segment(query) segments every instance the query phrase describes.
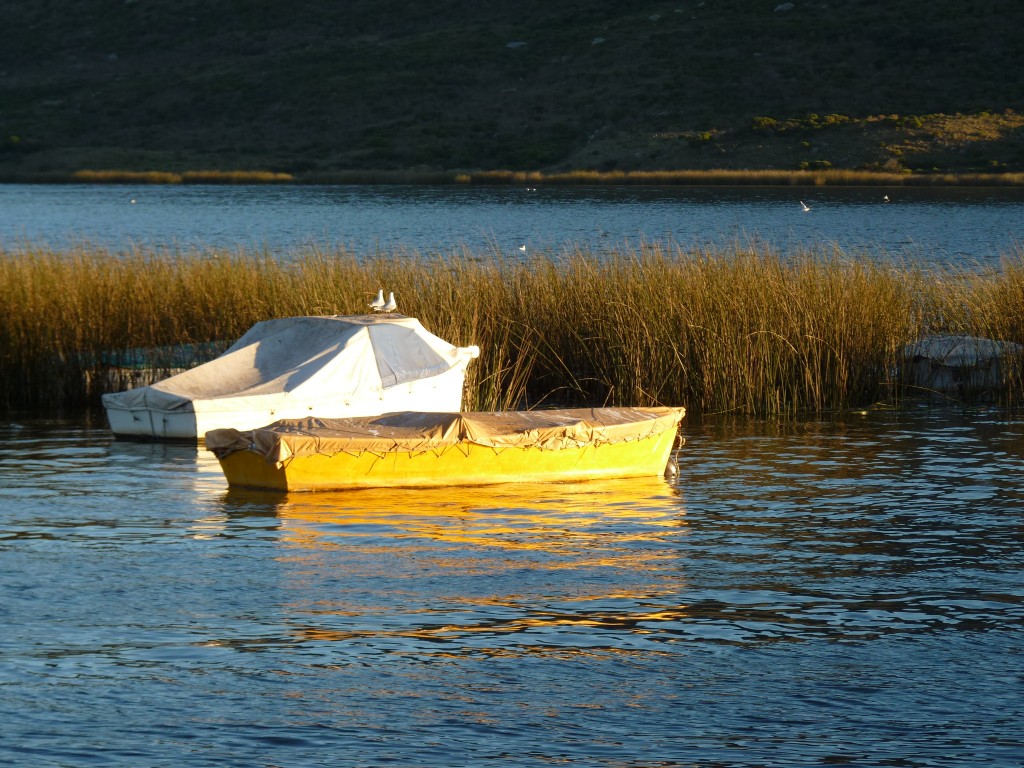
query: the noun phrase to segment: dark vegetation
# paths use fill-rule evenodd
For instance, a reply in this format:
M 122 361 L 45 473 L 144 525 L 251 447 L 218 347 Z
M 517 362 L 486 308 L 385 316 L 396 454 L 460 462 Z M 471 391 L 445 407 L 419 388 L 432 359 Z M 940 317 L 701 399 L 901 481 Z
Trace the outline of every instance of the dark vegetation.
M 268 171 L 314 181 L 353 171 L 543 170 L 548 172 L 677 169 L 882 170 L 893 172 L 1024 172 L 1024 3 L 1014 0 L 854 0 L 781 3 L 776 0 L 718 0 L 626 3 L 603 0 L 414 3 L 391 0 L 248 0 L 97 0 L 0 2 L 0 179 L 57 179 L 81 169 Z

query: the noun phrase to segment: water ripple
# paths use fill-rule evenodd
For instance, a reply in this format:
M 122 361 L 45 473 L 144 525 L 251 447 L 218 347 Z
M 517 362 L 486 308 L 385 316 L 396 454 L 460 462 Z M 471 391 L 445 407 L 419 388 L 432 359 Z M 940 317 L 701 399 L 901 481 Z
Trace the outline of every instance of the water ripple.
M 0 430 L 10 449 L 0 463 L 0 712 L 6 724 L 0 762 L 38 766 L 433 765 L 719 765 L 1012 766 L 1023 762 L 1024 562 L 1024 423 L 996 412 L 872 416 L 789 426 L 718 423 L 688 425 L 679 479 L 509 486 L 486 489 L 281 495 L 229 492 L 211 455 L 187 446 L 121 444 L 102 429 L 61 421 L 27 422 Z

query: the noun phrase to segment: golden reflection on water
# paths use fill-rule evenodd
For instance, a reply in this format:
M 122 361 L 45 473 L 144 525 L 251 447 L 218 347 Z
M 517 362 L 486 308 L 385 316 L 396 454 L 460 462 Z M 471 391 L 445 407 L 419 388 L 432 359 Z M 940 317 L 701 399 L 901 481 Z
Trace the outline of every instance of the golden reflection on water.
M 387 490 L 371 489 L 329 493 L 290 494 L 273 498 L 284 550 L 280 559 L 294 577 L 294 601 L 289 607 L 293 643 L 343 642 L 387 648 L 413 647 L 431 655 L 508 652 L 543 646 L 562 652 L 593 650 L 593 638 L 604 636 L 603 644 L 620 646 L 623 637 L 647 634 L 650 624 L 680 619 L 682 610 L 674 599 L 683 585 L 674 540 L 686 533 L 685 513 L 677 488 L 659 477 L 566 484 L 513 484 L 468 488 Z M 310 595 L 311 586 L 333 572 L 343 583 L 333 594 Z
M 552 613 L 432 626 L 423 626 L 404 629 L 386 629 L 344 630 L 325 627 L 305 626 L 294 628 L 295 639 L 304 642 L 370 640 L 379 641 L 383 639 L 421 641 L 436 645 L 454 641 L 464 645 L 470 642 L 473 635 L 480 635 L 492 642 L 476 648 L 490 652 L 502 644 L 501 637 L 535 632 L 539 642 L 534 648 L 547 645 L 563 631 L 570 630 L 569 636 L 583 638 L 596 636 L 586 631 L 591 629 L 604 630 L 617 637 L 630 634 L 643 635 L 658 633 L 658 626 L 668 622 L 682 622 L 690 615 L 685 604 L 669 610 L 641 611 L 599 611 L 591 609 L 578 614 Z M 595 650 L 584 645 L 577 650 Z M 566 651 L 568 646 L 562 645 L 561 650 Z M 645 594 L 634 597 L 651 597 Z
M 629 553 L 636 545 L 660 540 L 668 533 L 676 535 L 685 522 L 681 502 L 668 482 L 657 477 L 561 484 L 541 483 L 434 489 L 367 489 L 333 493 L 289 494 L 276 505 L 286 543 L 295 547 L 312 549 L 346 545 L 350 538 L 365 539 L 375 527 L 390 538 L 398 538 L 413 546 L 416 539 L 475 547 L 538 551 L 564 555 L 575 552 L 585 559 L 575 559 L 571 566 L 598 565 L 636 566 Z M 650 549 L 642 549 L 645 558 L 650 556 Z

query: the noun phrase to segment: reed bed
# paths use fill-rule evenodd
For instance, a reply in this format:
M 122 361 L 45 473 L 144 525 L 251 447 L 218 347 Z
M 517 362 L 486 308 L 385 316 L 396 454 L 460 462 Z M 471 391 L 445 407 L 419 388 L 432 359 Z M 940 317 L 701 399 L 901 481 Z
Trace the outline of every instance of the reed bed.
M 362 314 L 379 287 L 395 291 L 402 313 L 419 318 L 429 330 L 459 345 L 478 344 L 483 352 L 467 376 L 466 406 L 482 410 L 545 406 L 683 404 L 695 414 L 724 413 L 783 417 L 900 401 L 895 379 L 904 345 L 925 333 L 950 332 L 1024 343 L 1024 257 L 1010 253 L 997 270 L 923 272 L 920 268 L 853 259 L 834 249 L 784 256 L 760 246 L 695 251 L 664 243 L 647 243 L 598 255 L 577 248 L 520 261 L 467 250 L 428 254 L 400 250 L 368 256 L 312 247 L 287 262 L 268 252 L 109 250 L 84 246 L 65 252 L 31 247 L 0 251 L 0 300 L 6 311 L 0 331 L 0 403 L 10 409 L 46 411 L 97 405 L 103 391 L 126 384 L 111 373 L 111 354 L 135 349 L 232 341 L 260 319 L 301 314 Z M 1011 405 L 1020 400 L 1020 365 L 1012 363 L 1000 399 Z

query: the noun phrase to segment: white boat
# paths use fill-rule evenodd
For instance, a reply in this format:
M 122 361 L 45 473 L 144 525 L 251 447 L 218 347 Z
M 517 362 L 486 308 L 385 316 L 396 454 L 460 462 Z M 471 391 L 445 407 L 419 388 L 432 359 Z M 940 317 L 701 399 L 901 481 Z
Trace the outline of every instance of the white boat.
M 120 437 L 201 440 L 206 432 L 216 428 L 253 429 L 278 420 L 310 417 L 335 418 L 376 415 L 396 411 L 460 411 L 465 374 L 469 362 L 480 354 L 478 346 L 457 347 L 428 332 L 418 320 L 393 313 L 363 316 L 309 316 L 274 319 L 257 323 L 219 358 L 151 385 L 102 396 L 111 430 Z

